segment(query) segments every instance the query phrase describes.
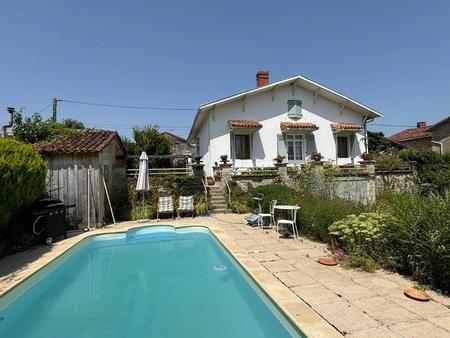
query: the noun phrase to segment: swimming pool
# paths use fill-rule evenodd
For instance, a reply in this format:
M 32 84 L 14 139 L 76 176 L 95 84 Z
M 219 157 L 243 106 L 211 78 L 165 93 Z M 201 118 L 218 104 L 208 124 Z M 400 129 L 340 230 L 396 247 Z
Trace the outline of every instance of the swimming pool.
M 207 338 L 305 337 L 266 296 L 206 228 L 200 227 L 174 228 L 170 226 L 154 226 L 132 229 L 125 233 L 98 235 L 87 238 L 38 272 L 0 299 L 0 337 L 183 337 Z

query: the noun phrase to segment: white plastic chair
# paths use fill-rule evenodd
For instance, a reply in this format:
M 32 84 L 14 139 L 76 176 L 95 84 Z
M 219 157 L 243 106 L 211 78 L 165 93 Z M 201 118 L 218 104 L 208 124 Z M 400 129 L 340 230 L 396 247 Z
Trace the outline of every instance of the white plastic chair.
M 292 227 L 294 239 L 298 238 L 298 232 L 296 226 L 297 211 L 301 208 L 300 207 L 296 205 L 290 210 L 289 210 L 291 213 L 291 220 L 281 219 L 277 220 L 276 225 L 276 229 L 278 236 L 279 234 L 279 225 L 293 226 Z
M 259 218 L 258 221 L 258 227 L 260 227 L 263 231 L 264 229 L 264 217 L 268 217 L 270 226 L 272 226 L 275 224 L 274 219 L 274 207 L 276 206 L 277 200 L 272 200 L 270 203 L 269 213 L 258 213 Z

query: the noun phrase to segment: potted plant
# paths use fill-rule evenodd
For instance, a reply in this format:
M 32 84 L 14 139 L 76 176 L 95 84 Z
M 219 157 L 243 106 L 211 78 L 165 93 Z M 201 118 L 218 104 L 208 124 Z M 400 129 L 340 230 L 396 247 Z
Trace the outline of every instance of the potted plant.
M 223 164 L 227 164 L 228 160 L 228 155 L 224 154 L 226 155 L 221 155 L 220 157 L 221 161 Z
M 321 153 L 316 152 L 312 152 L 310 156 L 313 161 L 315 162 L 319 162 L 323 159 L 323 155 L 322 157 Z
M 277 152 L 277 156 L 272 159 L 276 162 L 276 163 L 281 164 L 286 157 L 287 156 L 283 156 L 278 153 Z
M 201 162 L 202 157 L 200 156 L 194 156 L 194 160 L 196 164 L 200 164 Z
M 373 160 L 373 155 L 369 153 L 365 152 L 361 155 L 361 157 L 363 160 L 364 161 L 369 161 Z

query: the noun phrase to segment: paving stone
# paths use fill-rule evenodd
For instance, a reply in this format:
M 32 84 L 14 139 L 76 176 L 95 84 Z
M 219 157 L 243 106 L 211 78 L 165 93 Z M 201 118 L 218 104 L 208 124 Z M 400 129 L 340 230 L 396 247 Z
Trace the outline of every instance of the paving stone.
M 360 309 L 351 305 L 349 302 L 338 302 L 336 303 L 331 303 L 319 305 L 314 307 L 327 321 L 331 323 L 343 334 L 374 328 L 381 326 L 381 323 L 371 318 Z
M 449 331 L 449 337 L 450 335 L 450 314 L 442 316 L 430 318 L 427 319 L 436 325 L 437 325 L 443 328 L 448 331 Z
M 397 323 L 410 321 L 415 320 L 420 318 L 415 314 L 392 302 L 392 301 L 380 296 L 368 298 L 358 300 L 351 303 L 363 310 L 370 316 L 386 325 L 391 325 Z
M 271 261 L 280 260 L 280 257 L 275 254 L 271 252 L 254 252 L 256 253 L 250 252 L 250 255 L 258 261 L 260 262 L 264 262 Z
M 275 273 L 275 276 L 282 282 L 289 287 L 296 286 L 298 286 L 312 284 L 318 283 L 316 281 L 305 273 L 297 270 L 297 271 Z
M 342 298 L 323 286 L 319 284 L 315 284 L 311 285 L 298 286 L 290 288 L 301 298 L 310 305 L 314 306 L 322 304 L 334 303 L 342 301 Z
M 359 284 L 372 290 L 378 294 L 382 295 L 390 292 L 393 290 L 402 291 L 403 287 L 397 283 L 389 279 L 381 277 L 374 275 L 374 276 L 358 278 L 353 278 L 353 281 Z
M 385 326 L 381 326 L 379 327 L 371 329 L 355 332 L 345 336 L 347 338 L 378 338 L 382 337 L 383 338 L 396 338 L 399 336 L 395 334 L 387 327 Z
M 450 332 L 428 321 L 424 320 L 418 320 L 420 321 L 401 323 L 391 326 L 390 325 L 390 330 L 399 337 L 418 338 L 428 337 L 439 338 L 447 338 L 450 336 Z
M 329 282 L 324 282 L 323 285 L 332 291 L 339 295 L 348 300 L 355 300 L 369 297 L 371 292 L 368 288 L 362 286 L 356 283 L 351 280 L 336 280 Z
M 293 263 L 291 261 L 281 260 L 276 260 L 278 261 L 264 262 L 262 263 L 269 271 L 273 273 L 282 272 L 293 271 L 297 269 L 291 264 L 289 263 Z
M 395 304 L 399 305 L 408 310 L 418 315 L 426 318 L 435 317 L 443 315 L 450 314 L 450 309 L 441 304 L 437 303 L 432 300 L 426 302 L 422 302 L 411 299 L 405 296 L 403 292 L 405 290 L 401 289 L 397 292 L 393 291 L 388 295 L 390 300 L 392 300 Z

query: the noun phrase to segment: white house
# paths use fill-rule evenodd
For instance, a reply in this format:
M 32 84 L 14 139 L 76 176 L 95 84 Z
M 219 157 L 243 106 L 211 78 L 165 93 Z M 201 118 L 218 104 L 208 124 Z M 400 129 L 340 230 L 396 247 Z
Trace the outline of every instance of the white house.
M 220 155 L 227 155 L 235 167 L 265 167 L 274 165 L 273 158 L 279 154 L 285 157 L 289 165 L 298 165 L 309 161 L 311 153 L 318 152 L 322 154 L 325 160 L 330 160 L 339 165 L 352 163 L 357 164 L 361 154 L 367 150 L 366 137 L 367 123 L 382 115 L 378 112 L 352 99 L 302 76 L 296 76 L 269 84 L 269 72 L 261 71 L 256 74 L 257 87 L 237 94 L 202 105 L 197 112 L 187 140 L 194 146 L 194 153 L 202 157 L 205 164 L 205 171 L 208 176 L 212 175 L 213 162 L 220 162 Z

